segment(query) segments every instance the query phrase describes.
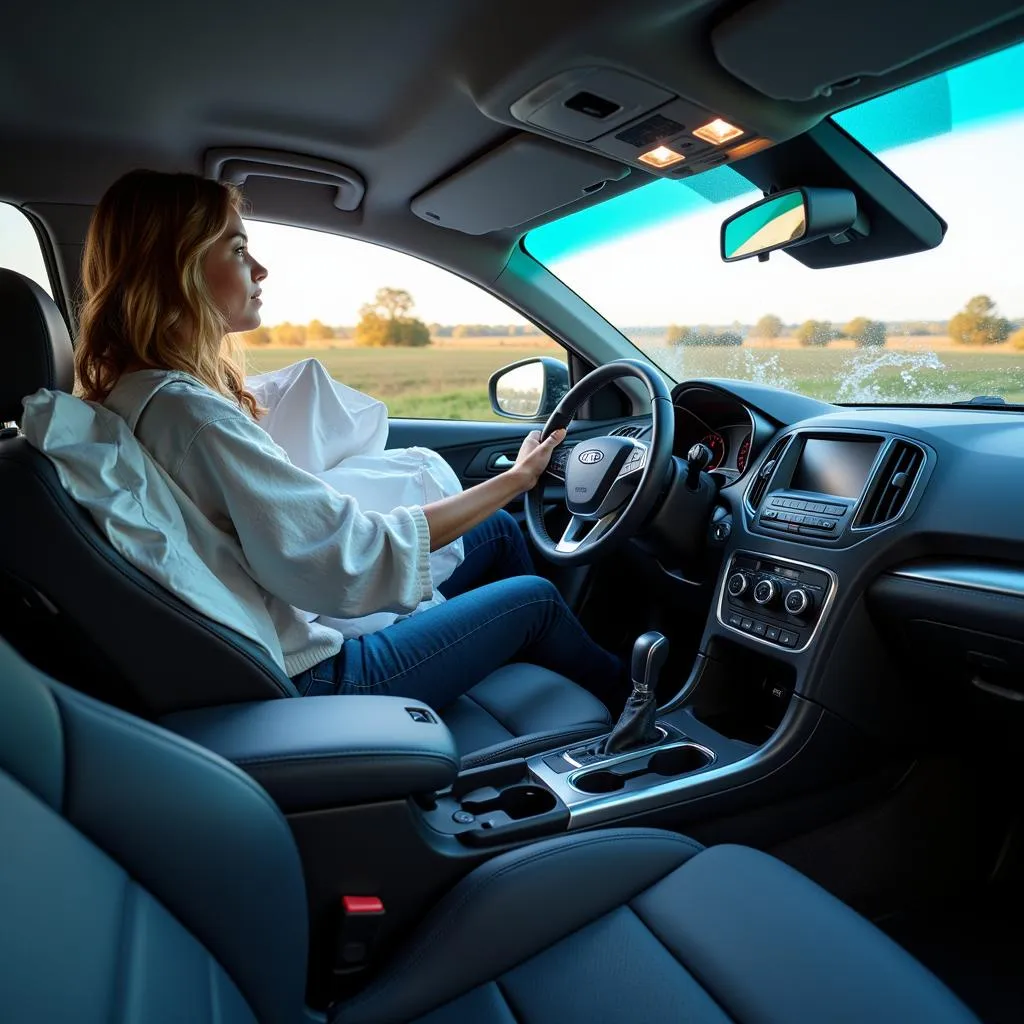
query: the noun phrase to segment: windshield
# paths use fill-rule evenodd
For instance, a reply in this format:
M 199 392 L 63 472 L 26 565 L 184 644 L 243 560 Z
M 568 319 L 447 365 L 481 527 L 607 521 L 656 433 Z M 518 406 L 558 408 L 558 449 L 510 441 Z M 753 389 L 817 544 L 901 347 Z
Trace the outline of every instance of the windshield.
M 936 250 L 854 266 L 811 270 L 786 253 L 725 265 L 718 250 L 722 220 L 762 197 L 736 170 L 724 166 L 683 181 L 661 180 L 529 232 L 526 249 L 611 322 L 671 378 L 724 377 L 758 381 L 838 403 L 950 403 L 984 395 L 1024 404 L 1024 46 L 1018 46 L 849 109 L 833 119 L 881 159 L 949 224 L 947 236 Z

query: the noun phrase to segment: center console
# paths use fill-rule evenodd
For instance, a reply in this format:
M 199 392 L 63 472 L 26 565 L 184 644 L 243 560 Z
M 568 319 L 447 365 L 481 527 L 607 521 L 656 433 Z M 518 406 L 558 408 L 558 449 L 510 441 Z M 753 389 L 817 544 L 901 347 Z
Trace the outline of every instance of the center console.
M 717 617 L 720 624 L 730 630 L 747 635 L 771 647 L 802 651 L 810 645 L 835 596 L 838 580 L 833 570 L 778 557 L 771 557 L 749 552 L 736 552 L 730 557 L 717 605 Z

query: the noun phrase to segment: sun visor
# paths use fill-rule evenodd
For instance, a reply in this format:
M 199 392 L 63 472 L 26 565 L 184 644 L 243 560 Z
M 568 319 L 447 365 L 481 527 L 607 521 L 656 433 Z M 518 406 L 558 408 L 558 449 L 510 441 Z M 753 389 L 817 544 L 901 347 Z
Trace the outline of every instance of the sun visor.
M 909 0 L 900 3 L 884 0 L 754 0 L 717 26 L 712 33 L 712 44 L 719 63 L 734 76 L 765 95 L 777 100 L 806 101 L 829 95 L 834 88 L 855 84 L 858 80 L 885 75 L 1023 13 L 1024 5 L 1013 0 L 972 0 L 968 2 L 938 3 L 933 0 Z
M 489 152 L 415 197 L 410 204 L 413 212 L 426 221 L 469 234 L 478 235 L 523 224 L 599 191 L 609 181 L 617 181 L 629 174 L 629 167 L 578 149 L 530 135 L 521 134 Z

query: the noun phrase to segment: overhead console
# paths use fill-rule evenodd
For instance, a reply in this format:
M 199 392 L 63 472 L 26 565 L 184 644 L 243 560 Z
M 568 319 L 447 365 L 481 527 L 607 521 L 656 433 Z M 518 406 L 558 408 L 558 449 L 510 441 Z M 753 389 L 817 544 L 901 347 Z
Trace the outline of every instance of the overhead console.
M 749 125 L 737 123 L 637 76 L 614 68 L 589 66 L 564 71 L 538 84 L 512 103 L 504 120 L 524 129 L 521 134 L 487 152 L 413 198 L 410 210 L 423 220 L 472 235 L 520 226 L 602 190 L 606 184 L 623 179 L 633 167 L 668 179 L 682 179 L 715 166 L 747 157 L 773 145 Z
M 722 119 L 717 113 L 633 75 L 611 67 L 583 67 L 563 72 L 541 83 L 512 104 L 509 112 L 526 127 L 542 130 L 573 142 L 581 143 L 612 158 L 665 177 L 682 178 L 733 159 L 739 159 L 772 145 L 749 126 Z
M 842 546 L 853 544 L 871 532 L 890 526 L 907 513 L 920 494 L 933 457 L 923 445 L 892 435 L 835 430 L 819 431 L 808 429 L 788 433 L 773 445 L 745 494 L 744 502 L 754 530 L 770 535 L 798 535 L 802 542 L 815 545 Z

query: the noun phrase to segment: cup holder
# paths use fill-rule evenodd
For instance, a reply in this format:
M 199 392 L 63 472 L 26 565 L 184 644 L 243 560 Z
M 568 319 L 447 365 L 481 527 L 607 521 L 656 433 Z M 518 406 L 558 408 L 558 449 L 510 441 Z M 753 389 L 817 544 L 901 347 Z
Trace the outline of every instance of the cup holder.
M 647 770 L 648 772 L 668 777 L 684 774 L 706 767 L 713 759 L 702 749 L 693 744 L 657 751 L 651 758 Z
M 602 770 L 587 773 L 576 779 L 574 784 L 577 789 L 589 794 L 603 794 L 615 792 L 625 787 L 627 777 L 610 771 Z
M 494 812 L 504 812 L 509 818 L 516 821 L 534 817 L 555 810 L 557 800 L 553 793 L 544 787 L 531 784 L 515 784 L 500 790 L 492 789 L 474 792 L 466 795 L 461 802 L 462 809 L 477 815 L 484 815 Z
M 505 789 L 496 803 L 494 809 L 503 811 L 515 821 L 536 816 L 554 810 L 557 801 L 553 793 L 545 788 L 532 785 L 517 785 Z
M 584 772 L 571 781 L 573 786 L 580 791 L 590 794 L 610 794 L 626 788 L 630 783 L 653 784 L 659 778 L 671 778 L 697 771 L 711 764 L 713 756 L 703 748 L 691 743 L 686 743 L 663 749 L 622 762 L 609 769 L 600 769 Z M 630 788 L 639 788 L 635 784 Z

